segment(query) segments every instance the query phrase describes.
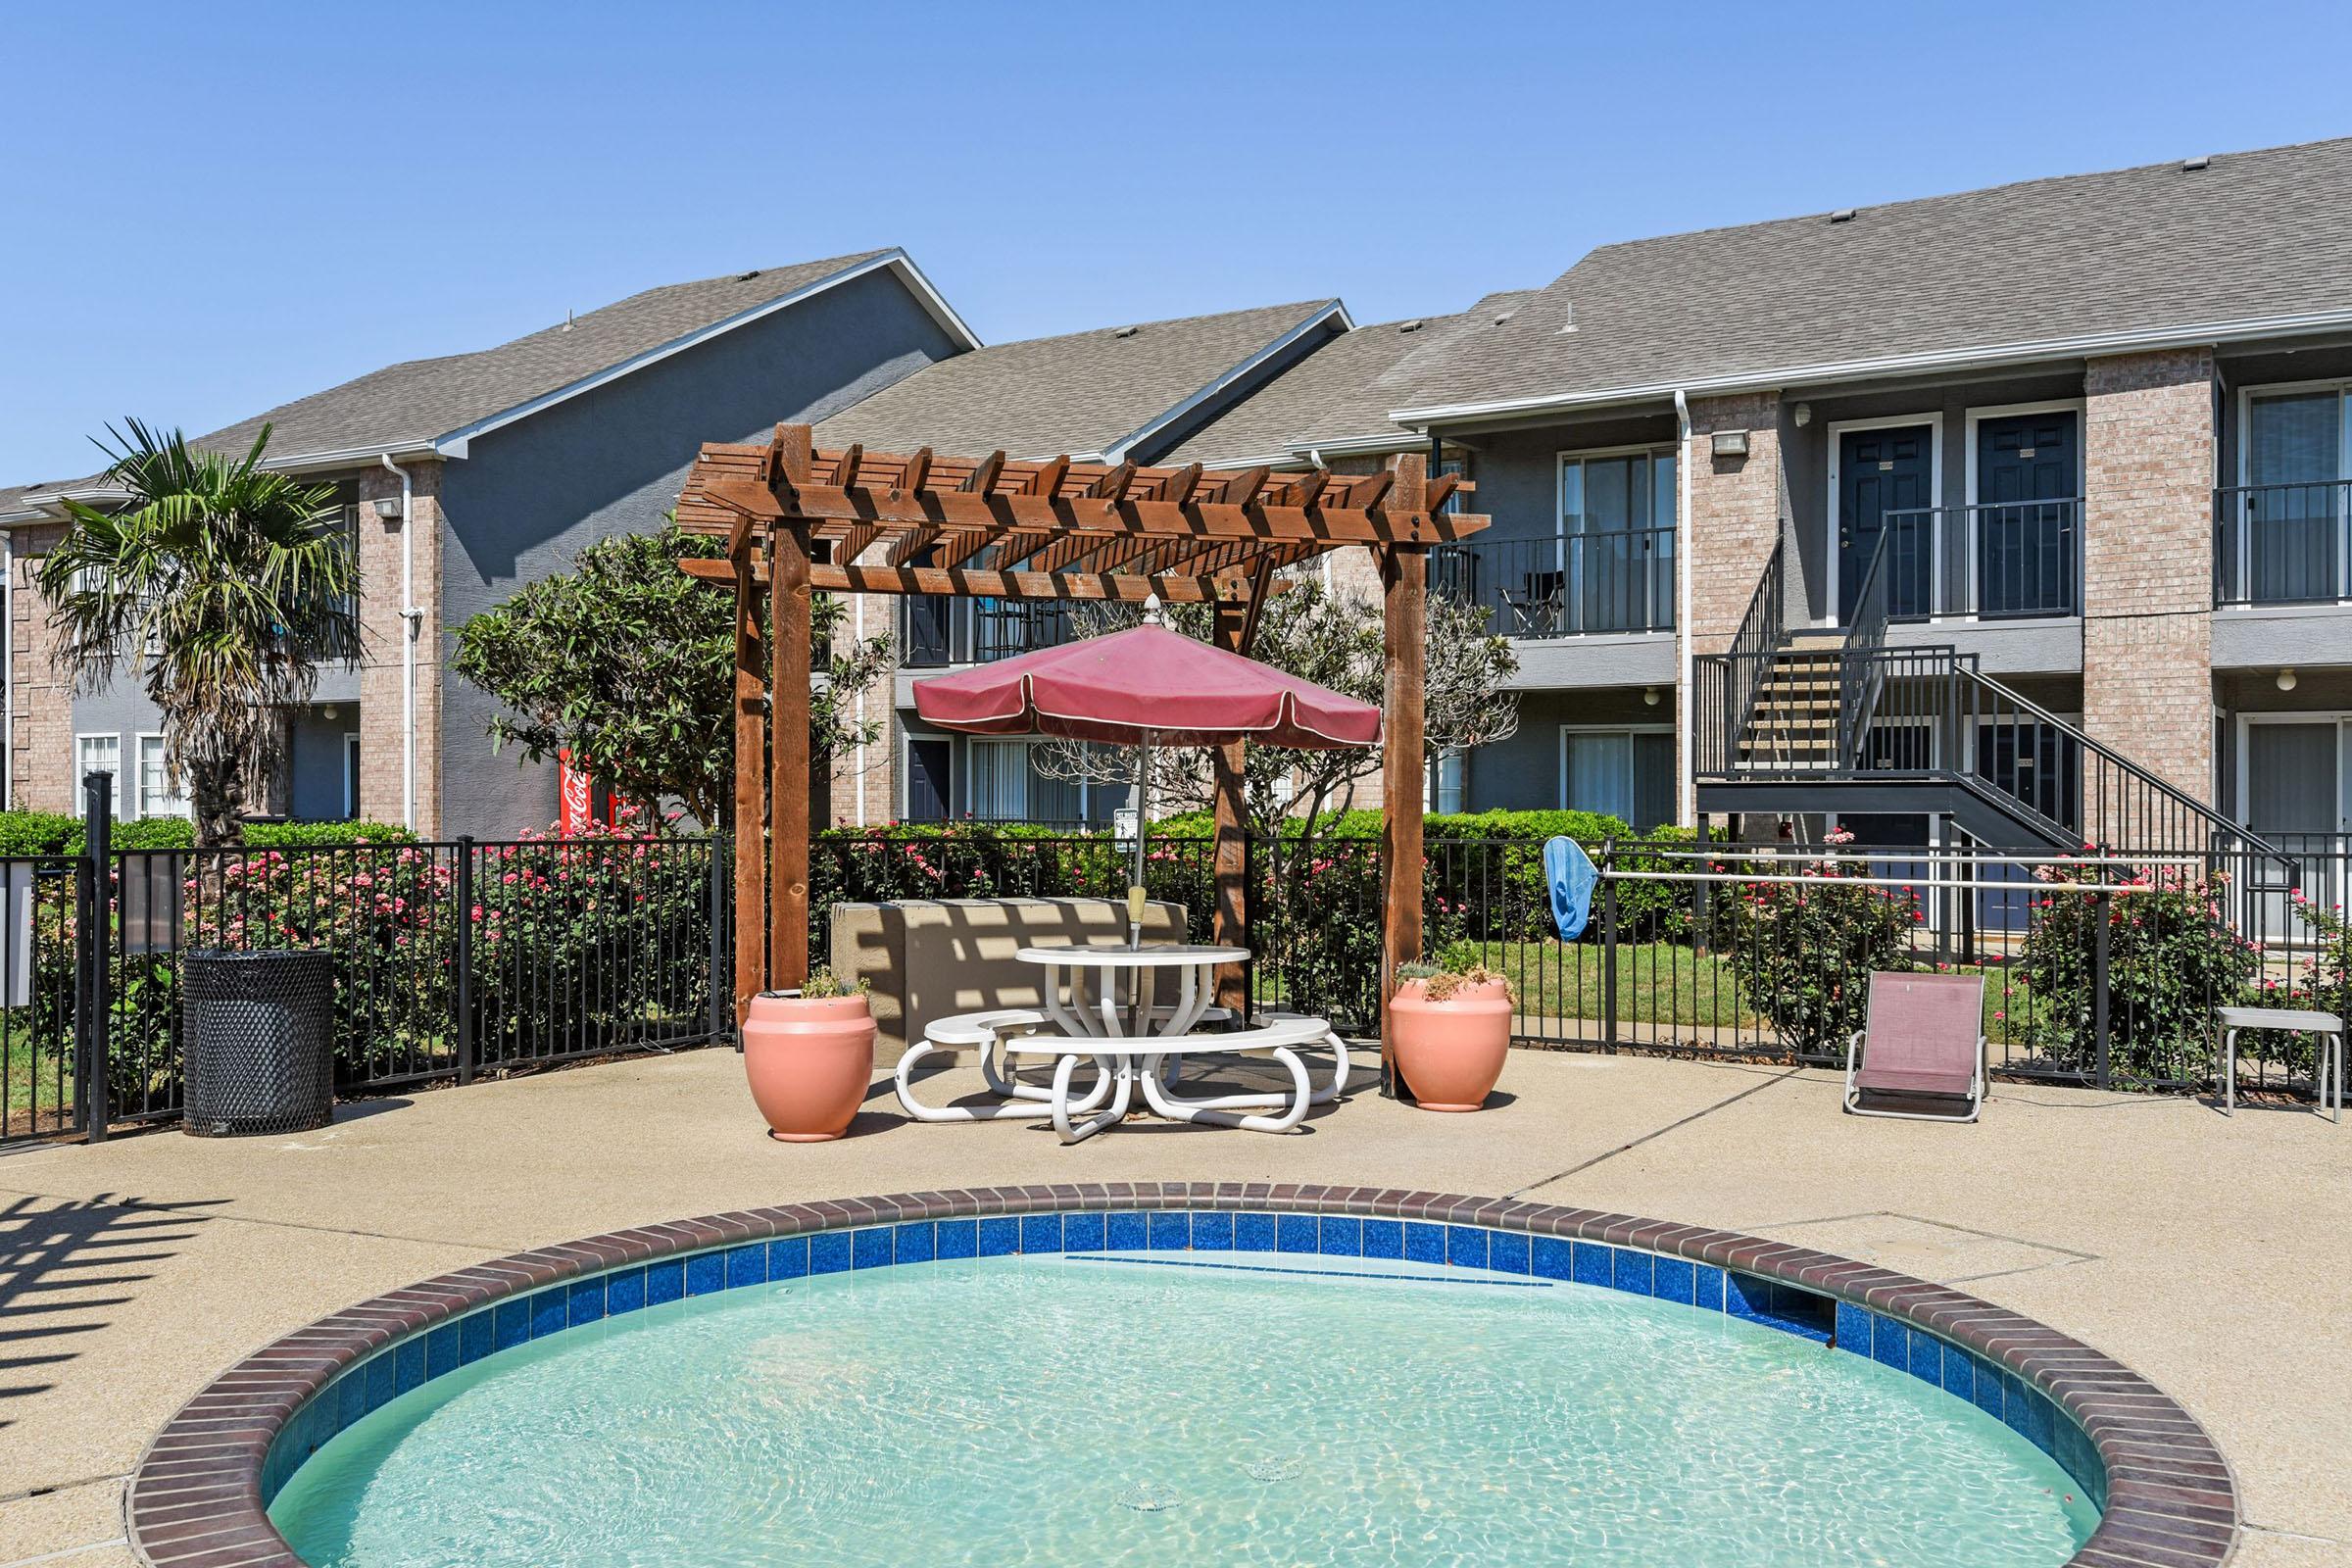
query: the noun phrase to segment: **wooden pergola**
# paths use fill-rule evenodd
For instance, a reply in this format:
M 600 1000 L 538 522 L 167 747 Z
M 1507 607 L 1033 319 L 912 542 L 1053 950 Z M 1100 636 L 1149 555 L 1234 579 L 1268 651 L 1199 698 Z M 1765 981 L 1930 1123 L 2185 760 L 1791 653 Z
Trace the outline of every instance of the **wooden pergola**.
M 727 559 L 684 559 L 682 570 L 735 591 L 735 991 L 739 1021 L 757 991 L 799 986 L 808 974 L 811 599 L 813 591 L 1003 599 L 1211 604 L 1219 645 L 1247 654 L 1264 603 L 1290 585 L 1280 574 L 1338 547 L 1369 546 L 1378 558 L 1385 605 L 1384 774 L 1384 999 L 1392 967 L 1420 954 L 1425 597 L 1429 547 L 1484 529 L 1487 518 L 1440 511 L 1466 484 L 1449 475 L 1431 480 L 1418 454 L 1374 474 L 1144 466 L 1054 458 L 1038 460 L 815 449 L 811 426 L 780 423 L 767 444 L 706 444 L 692 466 L 676 512 L 684 528 L 727 540 Z M 1215 939 L 1245 947 L 1243 747 L 1223 747 L 1214 766 Z M 761 602 L 771 633 L 768 668 L 760 660 Z M 1221 1001 L 1241 1002 L 1239 972 L 1223 980 Z M 756 853 L 761 821 L 768 825 L 767 856 Z

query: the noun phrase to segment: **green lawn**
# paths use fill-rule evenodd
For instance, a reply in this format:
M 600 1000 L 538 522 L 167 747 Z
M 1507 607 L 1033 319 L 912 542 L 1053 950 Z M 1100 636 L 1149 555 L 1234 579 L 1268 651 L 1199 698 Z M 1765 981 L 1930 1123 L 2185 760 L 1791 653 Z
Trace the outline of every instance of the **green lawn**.
M 1615 950 L 1615 1015 L 1619 1020 L 1724 1027 L 1758 1023 L 1755 1013 L 1739 1005 L 1739 988 L 1729 965 L 1716 955 L 1670 943 L 1625 944 Z M 1610 1014 L 1604 1009 L 1606 962 L 1598 945 L 1550 941 L 1459 945 L 1447 954 L 1448 958 L 1476 957 L 1510 978 L 1522 1016 L 1599 1019 Z

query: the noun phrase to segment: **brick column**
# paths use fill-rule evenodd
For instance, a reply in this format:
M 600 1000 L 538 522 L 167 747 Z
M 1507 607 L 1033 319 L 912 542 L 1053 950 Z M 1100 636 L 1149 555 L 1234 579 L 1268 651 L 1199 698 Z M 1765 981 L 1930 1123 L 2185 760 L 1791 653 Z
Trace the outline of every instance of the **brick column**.
M 402 530 L 400 521 L 377 518 L 373 504 L 379 498 L 399 499 L 400 477 L 378 466 L 360 470 L 357 478 L 360 500 L 358 558 L 361 579 L 360 813 L 364 818 L 397 824 L 403 817 L 403 710 Z M 440 463 L 429 461 L 406 465 L 411 477 L 412 578 L 415 604 L 423 612 L 415 646 L 416 828 L 422 837 L 438 837 L 441 819 L 440 770 L 442 649 Z
M 2083 722 L 2087 732 L 2203 802 L 2212 798 L 2211 564 L 2211 488 L 2216 470 L 2211 351 L 2195 349 L 2093 359 L 2085 370 L 2083 576 Z
M 16 809 L 70 810 L 75 808 L 73 746 L 73 691 L 56 656 L 63 638 L 50 619 L 50 605 L 32 582 L 42 559 L 63 537 L 64 524 L 21 526 L 14 531 L 10 600 L 12 624 L 8 629 L 14 707 L 9 764 L 10 798 L 6 805 Z
M 1779 393 L 1765 392 L 1690 400 L 1690 433 L 1681 458 L 1688 478 L 1689 515 L 1679 519 L 1677 541 L 1690 583 L 1689 625 L 1678 623 L 1678 681 L 1683 643 L 1695 655 L 1724 653 L 1735 636 L 1782 532 L 1784 483 L 1779 446 Z M 1676 693 L 1677 816 L 1686 825 L 1692 823 L 1691 692 L 1679 684 Z M 1745 458 L 1714 456 L 1712 436 L 1725 431 L 1746 431 L 1748 448 Z

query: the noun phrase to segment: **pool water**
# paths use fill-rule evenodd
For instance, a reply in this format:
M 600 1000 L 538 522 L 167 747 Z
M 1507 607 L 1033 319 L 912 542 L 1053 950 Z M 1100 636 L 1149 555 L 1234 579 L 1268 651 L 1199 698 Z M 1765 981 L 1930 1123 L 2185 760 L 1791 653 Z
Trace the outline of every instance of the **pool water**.
M 1594 1287 L 1396 1263 L 1191 1252 L 1003 1257 L 827 1275 L 700 1297 L 571 1329 L 470 1364 L 398 1397 L 346 1430 L 292 1476 L 270 1512 L 299 1553 L 317 1565 L 644 1568 L 648 1565 L 1206 1564 L 1776 1564 L 1984 1568 L 2063 1563 L 2097 1522 L 2075 1482 L 2023 1438 L 1970 1404 L 1892 1368 L 1737 1318 Z

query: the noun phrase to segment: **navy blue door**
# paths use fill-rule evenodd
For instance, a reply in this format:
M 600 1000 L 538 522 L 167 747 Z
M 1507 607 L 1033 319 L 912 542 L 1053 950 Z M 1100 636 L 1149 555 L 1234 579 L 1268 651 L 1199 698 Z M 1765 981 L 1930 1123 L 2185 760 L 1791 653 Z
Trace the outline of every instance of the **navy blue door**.
M 1978 424 L 1976 541 L 1977 612 L 1986 616 L 2075 613 L 2080 457 L 2077 415 L 2071 410 L 1985 419 Z
M 952 750 L 950 741 L 914 739 L 907 743 L 906 797 L 906 819 L 911 821 L 941 821 L 951 818 L 950 804 L 954 798 L 952 778 Z
M 1838 514 L 1838 619 L 1849 625 L 1865 575 L 1885 530 L 1886 513 L 1933 506 L 1933 434 L 1929 425 L 1842 432 L 1839 438 Z M 1933 577 L 1929 528 L 1925 517 L 1899 521 L 1886 565 L 1888 612 L 1897 616 L 1928 613 Z

